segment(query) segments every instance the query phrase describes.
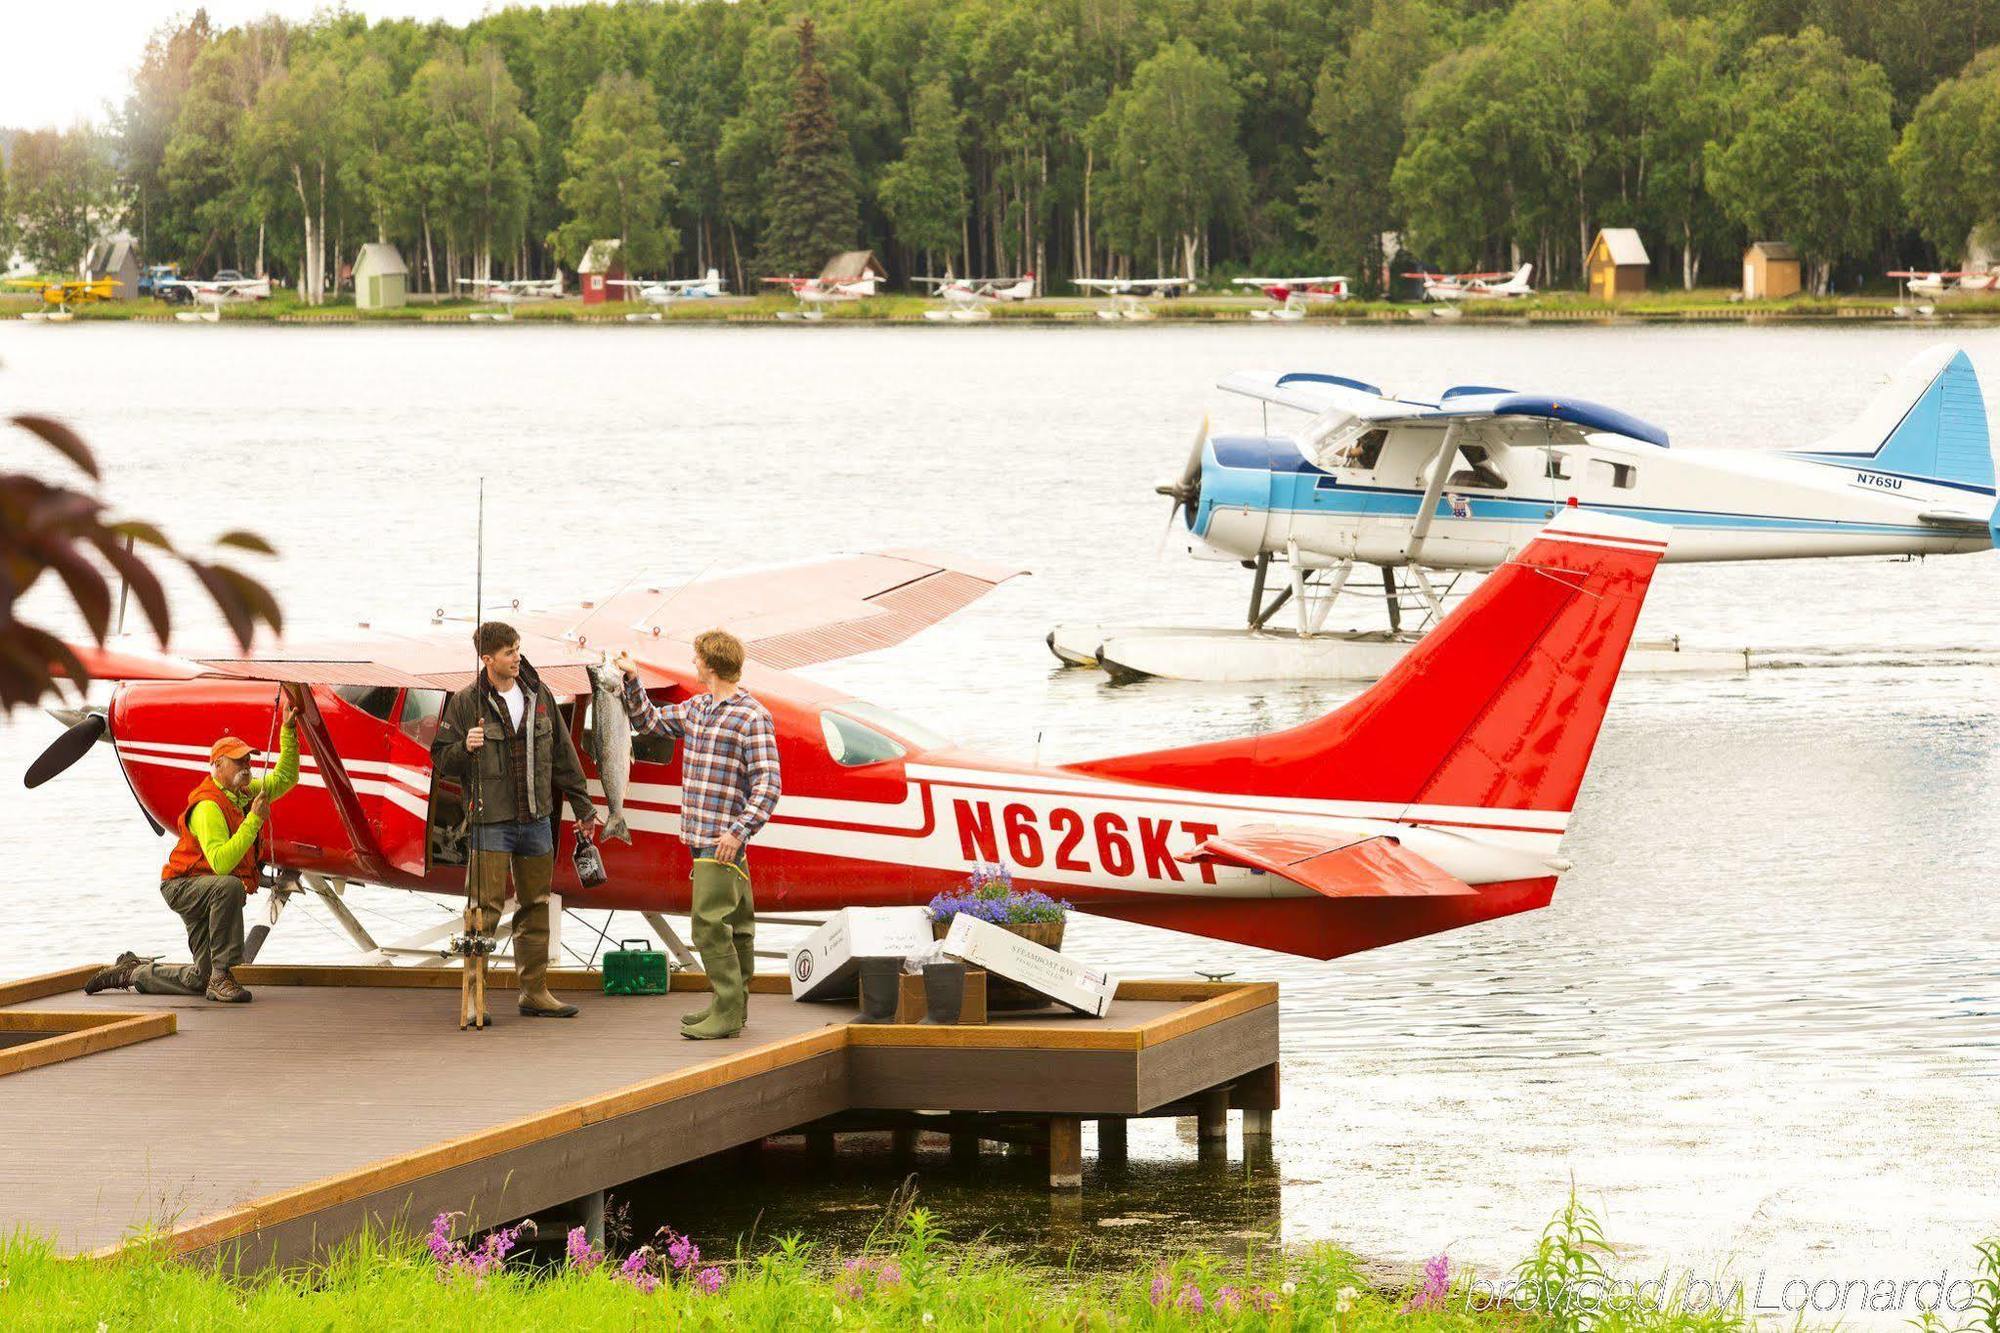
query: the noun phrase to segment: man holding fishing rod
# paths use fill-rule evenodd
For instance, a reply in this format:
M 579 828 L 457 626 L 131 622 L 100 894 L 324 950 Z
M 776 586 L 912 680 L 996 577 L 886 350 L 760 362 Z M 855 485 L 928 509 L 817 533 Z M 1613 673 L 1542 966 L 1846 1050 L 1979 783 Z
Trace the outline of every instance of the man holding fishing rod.
M 771 817 L 781 792 L 778 751 L 771 714 L 739 684 L 746 651 L 738 638 L 718 628 L 698 635 L 693 643 L 695 672 L 703 692 L 685 701 L 659 706 L 645 695 L 631 654 L 621 651 L 613 662 L 624 674 L 624 702 L 635 731 L 683 739 L 681 837 L 692 857 L 692 933 L 715 997 L 709 1009 L 684 1017 L 682 1035 L 694 1040 L 736 1037 L 747 1018 L 748 982 L 754 972 L 754 907 L 744 847 Z
M 579 1009 L 556 999 L 546 987 L 550 940 L 549 907 L 557 819 L 556 792 L 567 798 L 578 822 L 577 837 L 588 840 L 598 823 L 580 761 L 551 691 L 521 654 L 519 632 L 503 622 L 483 622 L 473 635 L 482 668 L 473 681 L 446 701 L 431 753 L 438 773 L 462 782 L 474 817 L 469 838 L 475 864 L 473 894 L 486 922 L 497 924 L 511 875 L 519 903 L 513 919 L 514 952 L 519 985 L 518 1011 L 528 1017 L 574 1017 Z

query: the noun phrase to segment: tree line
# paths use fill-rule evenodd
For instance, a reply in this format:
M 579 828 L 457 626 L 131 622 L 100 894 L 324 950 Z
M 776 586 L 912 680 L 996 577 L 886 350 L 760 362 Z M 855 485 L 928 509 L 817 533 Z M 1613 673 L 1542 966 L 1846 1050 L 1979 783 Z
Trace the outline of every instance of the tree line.
M 1347 271 L 1372 291 L 1388 268 L 1385 240 L 1444 269 L 1507 268 L 1531 259 L 1549 282 L 1577 281 L 1597 227 L 1637 226 L 1661 271 L 1688 285 L 1731 271 L 1747 239 L 1785 239 L 1800 248 L 1818 289 L 1899 263 L 1958 262 L 1975 231 L 2000 216 L 2000 0 L 926 0 L 701 0 L 502 10 L 461 27 L 329 12 L 301 25 L 274 18 L 221 30 L 204 13 L 155 34 L 109 126 L 14 132 L 0 181 L 0 253 L 15 243 L 47 270 L 67 269 L 114 223 L 134 232 L 148 261 L 276 273 L 315 303 L 339 287 L 342 264 L 364 240 L 396 242 L 423 288 L 449 290 L 459 278 L 540 277 L 614 236 L 634 273 L 724 271 L 742 291 L 762 275 L 814 273 L 835 249 L 874 247 L 895 272 L 1064 277 L 1233 270 Z

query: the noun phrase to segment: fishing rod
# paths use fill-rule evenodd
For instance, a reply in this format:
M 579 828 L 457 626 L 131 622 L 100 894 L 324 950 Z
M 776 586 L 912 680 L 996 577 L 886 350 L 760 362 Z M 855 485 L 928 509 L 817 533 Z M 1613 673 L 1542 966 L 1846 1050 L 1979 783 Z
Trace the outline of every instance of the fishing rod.
M 476 752 L 468 748 L 463 788 L 467 817 L 465 933 L 459 938 L 465 971 L 461 985 L 461 1029 L 485 1027 L 485 956 L 491 949 L 486 937 L 483 908 L 478 895 L 480 850 L 477 844 L 479 789 Z M 483 691 L 484 665 L 479 656 L 478 634 L 483 612 L 483 475 L 477 485 L 474 629 L 475 658 L 472 682 L 473 726 L 483 731 Z

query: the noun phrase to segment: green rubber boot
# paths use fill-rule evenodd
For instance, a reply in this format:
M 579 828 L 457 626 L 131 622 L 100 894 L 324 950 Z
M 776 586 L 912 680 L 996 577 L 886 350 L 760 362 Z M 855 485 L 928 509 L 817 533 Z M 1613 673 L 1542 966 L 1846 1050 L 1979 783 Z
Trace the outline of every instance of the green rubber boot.
M 715 1004 L 712 999 L 709 1005 L 682 1016 L 679 1021 L 684 1028 L 697 1025 L 707 1020 L 714 1011 Z
M 756 972 L 756 961 L 754 953 L 753 941 L 749 939 L 739 939 L 734 942 L 739 965 L 739 972 L 743 982 L 743 1014 L 746 1024 L 750 999 L 750 983 Z
M 701 956 L 716 997 L 711 1013 L 702 1022 L 682 1028 L 682 1034 L 685 1038 L 700 1040 L 737 1037 L 743 1027 L 745 1012 L 745 989 L 736 949 L 729 947 L 718 950 L 704 950 Z

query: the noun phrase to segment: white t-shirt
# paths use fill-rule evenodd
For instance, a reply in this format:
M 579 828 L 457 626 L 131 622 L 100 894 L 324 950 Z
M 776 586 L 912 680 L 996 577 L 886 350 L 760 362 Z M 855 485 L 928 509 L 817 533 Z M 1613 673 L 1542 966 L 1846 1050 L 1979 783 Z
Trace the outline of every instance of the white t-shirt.
M 499 695 L 506 705 L 513 729 L 518 735 L 522 726 L 525 708 L 525 698 L 518 680 Z

